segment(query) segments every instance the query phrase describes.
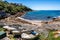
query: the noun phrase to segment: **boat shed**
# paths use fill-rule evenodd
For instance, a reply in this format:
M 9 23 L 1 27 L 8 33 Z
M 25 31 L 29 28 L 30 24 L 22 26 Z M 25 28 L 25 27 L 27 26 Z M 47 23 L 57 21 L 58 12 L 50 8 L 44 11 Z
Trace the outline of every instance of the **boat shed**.
M 6 33 L 4 32 L 0 32 L 0 39 L 4 39 L 2 38 L 6 37 Z

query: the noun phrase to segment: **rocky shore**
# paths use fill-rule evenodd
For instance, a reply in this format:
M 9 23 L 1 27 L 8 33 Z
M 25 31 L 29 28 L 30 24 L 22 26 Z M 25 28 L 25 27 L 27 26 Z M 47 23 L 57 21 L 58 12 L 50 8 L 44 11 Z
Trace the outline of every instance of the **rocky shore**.
M 42 32 L 45 36 L 46 38 L 48 36 L 49 30 L 60 30 L 60 19 L 58 18 L 55 19 L 51 21 L 38 21 L 40 22 L 37 21 L 33 22 L 35 21 L 28 20 L 28 21 L 22 18 L 17 18 L 21 16 L 22 15 L 18 13 L 17 15 L 10 16 L 4 19 L 0 20 L 0 25 L 5 25 L 6 27 L 6 25 L 14 27 L 14 26 L 18 27 L 18 25 L 19 25 L 24 28 L 24 29 L 28 31 L 33 30 L 34 30 L 38 33 L 41 34 Z

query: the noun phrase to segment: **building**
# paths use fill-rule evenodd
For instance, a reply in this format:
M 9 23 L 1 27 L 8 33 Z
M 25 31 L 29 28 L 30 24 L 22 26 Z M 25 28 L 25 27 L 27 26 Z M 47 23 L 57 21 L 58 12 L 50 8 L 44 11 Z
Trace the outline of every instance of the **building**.
M 2 38 L 6 37 L 6 33 L 4 32 L 0 32 L 0 39 L 4 39 Z
M 5 18 L 6 17 L 6 13 L 4 11 L 0 11 L 0 18 Z

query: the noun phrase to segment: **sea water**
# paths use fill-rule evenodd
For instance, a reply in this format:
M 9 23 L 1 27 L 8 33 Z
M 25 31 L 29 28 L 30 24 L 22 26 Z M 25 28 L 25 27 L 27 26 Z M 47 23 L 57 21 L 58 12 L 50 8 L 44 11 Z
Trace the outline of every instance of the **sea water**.
M 40 10 L 38 11 L 34 11 L 28 12 L 22 16 L 22 18 L 30 20 L 50 20 L 54 17 L 56 17 L 60 16 L 60 10 Z

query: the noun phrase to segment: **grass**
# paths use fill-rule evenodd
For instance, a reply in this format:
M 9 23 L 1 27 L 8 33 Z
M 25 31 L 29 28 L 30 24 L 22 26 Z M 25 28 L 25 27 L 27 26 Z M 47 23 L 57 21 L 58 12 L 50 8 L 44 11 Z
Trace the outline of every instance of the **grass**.
M 54 34 L 52 33 L 55 31 L 50 31 L 48 37 L 47 36 L 46 40 L 60 40 L 60 37 L 56 38 L 54 38 Z
M 3 31 L 5 29 L 1 28 L 0 27 L 0 31 Z
M 31 40 L 60 40 L 60 37 L 56 38 L 54 38 L 54 34 L 55 35 L 53 32 L 55 31 L 50 31 L 48 37 L 46 39 L 43 34 L 42 34 L 38 36 Z
M 7 38 L 10 38 L 10 40 L 14 40 L 16 39 L 12 36 L 14 35 L 11 35 Z
M 3 26 L 0 26 L 0 31 L 4 31 L 5 29 L 4 30 Z
M 46 40 L 53 40 L 56 39 L 52 36 L 54 36 L 53 31 L 50 31 L 48 37 L 47 36 Z

